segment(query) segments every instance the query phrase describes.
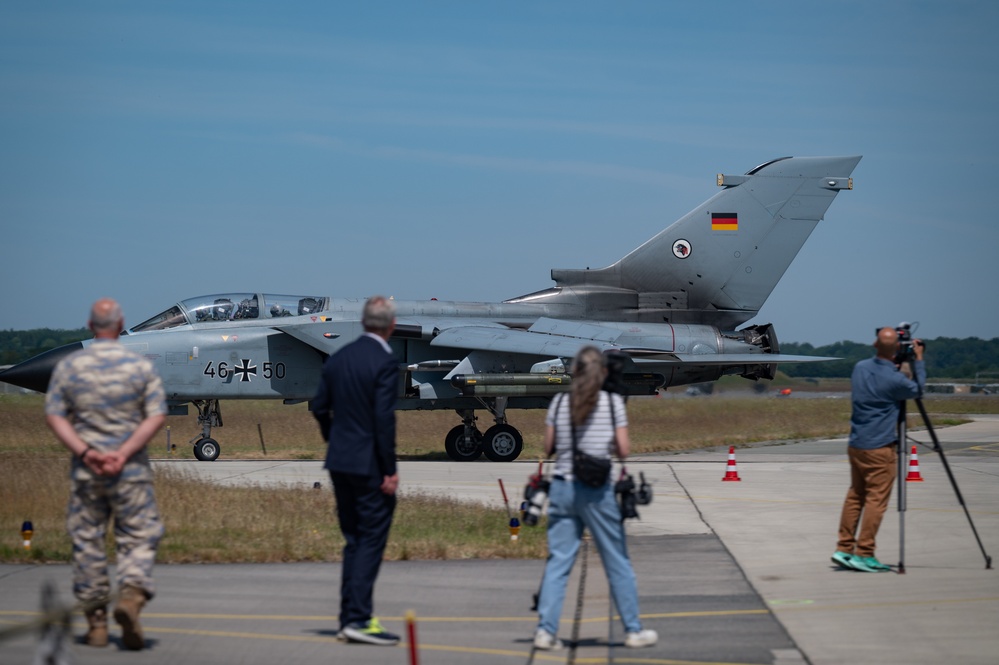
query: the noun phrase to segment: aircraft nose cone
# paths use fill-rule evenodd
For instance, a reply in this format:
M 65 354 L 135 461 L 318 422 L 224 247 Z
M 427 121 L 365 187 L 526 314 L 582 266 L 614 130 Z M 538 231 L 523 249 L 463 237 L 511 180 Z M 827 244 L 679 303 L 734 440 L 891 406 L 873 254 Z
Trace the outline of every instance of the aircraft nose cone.
M 47 351 L 5 370 L 0 373 L 0 381 L 39 392 L 46 392 L 51 375 L 57 363 L 67 355 L 84 348 L 80 341 Z

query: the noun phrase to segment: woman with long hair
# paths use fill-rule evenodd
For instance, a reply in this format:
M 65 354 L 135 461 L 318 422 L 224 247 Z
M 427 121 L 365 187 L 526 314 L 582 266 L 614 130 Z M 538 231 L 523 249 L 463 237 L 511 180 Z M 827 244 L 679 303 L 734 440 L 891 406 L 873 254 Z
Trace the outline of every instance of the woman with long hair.
M 573 436 L 578 450 L 591 456 L 609 460 L 613 454 L 623 460 L 630 451 L 627 416 L 624 400 L 621 396 L 601 389 L 607 374 L 606 360 L 597 347 L 587 346 L 579 351 L 573 362 L 571 392 L 557 395 L 548 409 L 544 445 L 547 456 L 557 455 L 549 495 L 548 528 L 547 532 L 549 553 L 538 603 L 539 621 L 534 642 L 537 649 L 559 649 L 563 643 L 556 637 L 568 580 L 579 549 L 584 528 L 589 529 L 597 545 L 614 602 L 625 628 L 625 645 L 629 647 L 654 646 L 658 637 L 655 631 L 641 628 L 636 578 L 627 553 L 623 523 L 610 477 L 599 488 L 588 485 L 573 477 Z

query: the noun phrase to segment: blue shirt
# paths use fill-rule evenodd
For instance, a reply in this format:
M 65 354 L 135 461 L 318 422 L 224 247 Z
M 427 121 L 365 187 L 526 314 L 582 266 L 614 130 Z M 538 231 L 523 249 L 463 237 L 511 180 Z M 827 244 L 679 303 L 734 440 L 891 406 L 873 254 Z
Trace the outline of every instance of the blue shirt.
M 899 413 L 899 403 L 907 399 L 919 397 L 926 380 L 925 361 L 914 361 L 916 381 L 912 381 L 899 371 L 891 361 L 876 357 L 857 362 L 851 378 L 852 413 L 849 447 L 868 450 L 887 446 L 897 440 L 897 424 Z

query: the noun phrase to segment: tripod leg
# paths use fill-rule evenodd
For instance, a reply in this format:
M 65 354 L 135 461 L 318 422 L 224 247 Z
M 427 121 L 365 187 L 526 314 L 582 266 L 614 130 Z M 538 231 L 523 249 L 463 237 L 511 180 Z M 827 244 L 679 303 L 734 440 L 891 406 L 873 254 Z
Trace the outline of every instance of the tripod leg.
M 936 435 L 925 409 L 921 399 L 916 397 L 915 401 L 923 421 L 926 426 L 932 440 L 934 449 L 939 455 L 950 482 L 953 488 L 959 503 L 963 509 L 976 540 L 985 560 L 985 569 L 992 569 L 992 558 L 987 553 L 976 529 L 969 511 L 961 493 L 943 450 Z
M 567 665 L 571 665 L 575 662 L 576 652 L 578 646 L 580 625 L 582 618 L 582 614 L 584 599 L 585 584 L 587 572 L 588 548 L 589 540 L 588 536 L 584 534 L 582 545 L 582 565 L 580 574 L 579 585 L 570 646 L 567 661 Z
M 899 536 L 900 536 L 898 574 L 905 574 L 905 527 L 904 518 L 907 507 L 907 489 L 905 479 L 906 475 L 905 470 L 907 462 L 907 457 L 905 453 L 906 429 L 906 404 L 904 400 L 900 404 L 899 416 L 897 426 L 898 443 L 897 460 L 897 476 L 896 480 L 898 487 Z

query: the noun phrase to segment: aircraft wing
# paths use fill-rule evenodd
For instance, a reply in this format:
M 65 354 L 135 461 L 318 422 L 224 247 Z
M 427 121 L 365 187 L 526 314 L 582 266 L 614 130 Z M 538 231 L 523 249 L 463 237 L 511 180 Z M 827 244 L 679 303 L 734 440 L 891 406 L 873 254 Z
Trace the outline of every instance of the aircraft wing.
M 741 354 L 673 354 L 677 362 L 687 364 L 716 365 L 725 365 L 791 363 L 813 362 L 839 360 L 841 358 L 807 356 L 784 354 L 763 354 L 759 353 Z M 662 362 L 670 362 L 668 358 L 656 359 Z
M 621 342 L 625 334 L 622 330 L 593 323 L 554 319 L 542 317 L 527 329 L 514 329 L 502 327 L 474 326 L 456 326 L 444 330 L 431 341 L 431 346 L 443 346 L 475 351 L 515 353 L 540 356 L 550 358 L 572 358 L 583 346 L 592 345 L 603 351 L 612 350 L 650 354 L 672 355 L 667 348 L 651 348 L 631 349 Z
M 463 326 L 444 330 L 431 341 L 431 346 L 451 347 L 473 351 L 500 352 L 534 355 L 552 358 L 558 357 L 571 358 L 585 345 L 594 345 L 602 351 L 619 348 L 612 342 L 585 337 L 575 337 L 557 336 L 525 330 L 497 328 L 482 326 Z
M 637 360 L 646 360 L 669 364 L 685 365 L 727 365 L 813 362 L 835 360 L 835 358 L 780 354 L 754 353 L 677 353 L 669 349 L 630 344 L 625 331 L 592 323 L 542 318 L 528 329 L 517 329 L 483 326 L 457 326 L 444 330 L 432 340 L 431 346 L 442 346 L 473 351 L 515 353 L 548 357 L 572 358 L 583 346 L 592 345 L 603 351 L 612 350 L 622 351 Z

